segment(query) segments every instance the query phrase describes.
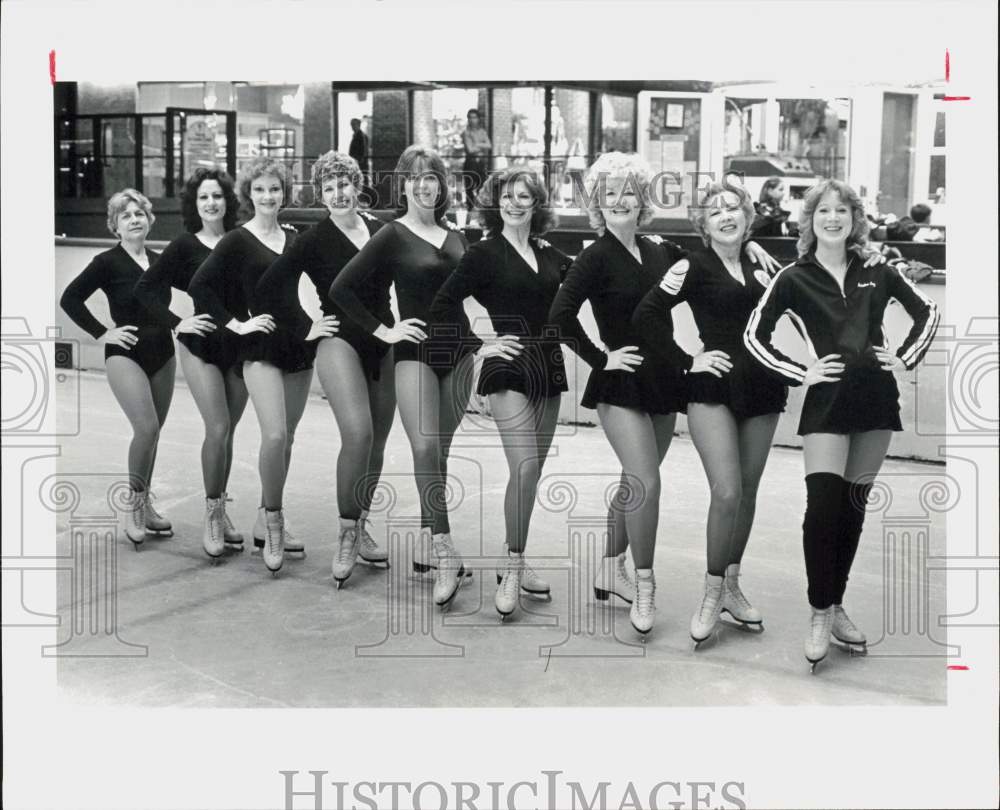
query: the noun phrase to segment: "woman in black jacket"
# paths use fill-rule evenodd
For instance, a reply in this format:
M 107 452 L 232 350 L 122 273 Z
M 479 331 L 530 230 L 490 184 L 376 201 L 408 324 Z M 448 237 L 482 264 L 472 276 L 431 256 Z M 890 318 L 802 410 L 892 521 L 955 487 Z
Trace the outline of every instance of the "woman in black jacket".
M 803 535 L 812 623 L 804 651 L 813 668 L 827 653 L 831 636 L 858 651 L 866 649 L 866 638 L 843 610 L 842 600 L 862 529 L 868 494 L 888 450 L 892 432 L 901 430 L 898 389 L 894 374 L 915 368 L 932 341 L 940 318 L 936 305 L 894 268 L 886 264 L 865 266 L 868 225 L 859 196 L 842 181 L 828 180 L 809 190 L 800 220 L 799 259 L 776 276 L 750 318 L 743 338 L 749 351 L 764 368 L 790 385 L 808 385 L 798 431 L 803 438 L 807 493 Z M 808 367 L 794 361 L 773 346 L 770 339 L 778 318 L 788 313 L 815 359 Z M 914 321 L 908 336 L 895 352 L 890 351 L 882 324 L 885 308 L 893 298 L 901 304 Z

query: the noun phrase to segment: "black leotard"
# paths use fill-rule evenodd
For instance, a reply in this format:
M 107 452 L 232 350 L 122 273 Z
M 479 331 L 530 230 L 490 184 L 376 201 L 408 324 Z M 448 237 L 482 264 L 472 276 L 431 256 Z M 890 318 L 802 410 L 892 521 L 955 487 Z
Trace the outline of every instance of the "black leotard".
M 426 323 L 430 339 L 424 345 L 402 340 L 394 346 L 394 362 L 417 360 L 427 363 L 440 377 L 450 372 L 462 357 L 477 350 L 481 342 L 475 337 L 457 342 L 456 334 L 434 333 L 429 316 L 430 306 L 437 292 L 458 264 L 467 247 L 465 238 L 457 230 L 448 230 L 441 248 L 437 248 L 397 220 L 380 229 L 356 256 L 351 259 L 331 285 L 330 296 L 336 304 L 368 334 L 373 334 L 380 324 L 393 325 L 364 305 L 358 293 L 363 289 L 378 290 L 380 296 L 387 294 L 389 284 L 395 285 L 398 308 L 402 319 L 418 318 Z M 472 334 L 465 316 L 459 330 L 464 335 Z
M 146 307 L 159 324 L 174 330 L 182 319 L 170 310 L 170 289 L 175 288 L 190 295 L 190 283 L 199 266 L 207 259 L 212 250 L 193 233 L 185 233 L 172 241 L 164 250 L 155 264 L 141 278 L 134 288 L 135 295 Z M 215 365 L 225 372 L 236 362 L 239 337 L 224 325 L 216 322 L 214 331 L 204 336 L 191 333 L 180 333 L 177 339 L 195 356 L 205 362 Z M 194 314 L 207 314 L 208 310 L 201 301 L 194 299 Z
M 893 373 L 882 369 L 873 349 L 888 346 L 882 323 L 886 306 L 893 297 L 901 303 L 915 323 L 896 354 L 910 370 L 919 363 L 935 335 L 939 319 L 937 306 L 894 268 L 886 264 L 864 267 L 864 258 L 850 252 L 843 292 L 831 274 L 810 254 L 779 272 L 751 315 L 743 339 L 751 355 L 771 374 L 793 386 L 803 384 L 807 368 L 779 352 L 770 341 L 777 319 L 787 313 L 807 343 L 810 354 L 816 358 L 837 353 L 846 367 L 838 382 L 811 384 L 805 398 L 798 431 L 801 436 L 810 433 L 852 433 L 879 429 L 900 430 L 898 388 Z
M 282 253 L 275 253 L 243 226 L 227 233 L 199 268 L 189 286 L 190 293 L 203 304 L 216 323 L 223 328 L 233 319 L 246 322 L 252 315 L 271 314 L 271 302 L 256 295 L 256 284 L 274 260 L 290 249 L 295 239 L 295 231 L 284 227 L 285 239 Z M 277 330 L 271 334 L 257 332 L 242 336 L 238 343 L 238 362 L 265 361 L 289 373 L 312 368 L 316 342 L 306 342 L 296 337 L 289 324 L 275 315 Z
M 302 272 L 306 273 L 315 287 L 323 314 L 335 316 L 341 321 L 336 337 L 343 339 L 354 348 L 368 377 L 378 379 L 381 362 L 391 347 L 360 327 L 329 298 L 331 284 L 351 258 L 358 254 L 358 248 L 328 217 L 304 232 L 287 252 L 275 260 L 257 283 L 256 291 L 261 300 L 268 301 L 273 315 L 288 326 L 299 340 L 305 340 L 313 321 L 302 307 L 299 297 L 299 282 Z M 357 294 L 364 307 L 384 322 L 392 323 L 388 286 L 377 284 L 377 272 L 358 289 Z M 384 225 L 381 221 L 367 213 L 359 212 L 371 237 Z
M 767 374 L 748 354 L 743 342 L 743 333 L 752 311 L 770 283 L 771 277 L 766 271 L 753 264 L 745 252 L 741 252 L 742 284 L 733 277 L 712 248 L 708 247 L 688 254 L 688 270 L 682 264 L 669 270 L 659 285 L 648 292 L 633 313 L 633 323 L 652 350 L 690 371 L 693 359 L 677 346 L 666 314 L 684 300 L 689 304 L 705 351 L 720 350 L 728 355 L 733 368 L 720 378 L 708 372 L 688 374 L 688 402 L 725 404 L 738 419 L 783 411 L 788 391 L 783 383 Z
M 493 355 L 484 361 L 477 389 L 481 395 L 507 390 L 517 391 L 531 398 L 547 398 L 568 390 L 562 351 L 558 335 L 548 324 L 548 312 L 557 291 L 571 264 L 569 257 L 548 244 L 532 239 L 531 244 L 538 268 L 536 273 L 504 236 L 499 235 L 471 245 L 456 269 L 437 293 L 430 310 L 432 324 L 460 324 L 464 315 L 463 300 L 472 296 L 488 311 L 494 332 L 498 335 L 516 335 L 525 349 L 513 361 Z
M 162 326 L 134 295 L 135 285 L 145 272 L 120 244 L 115 247 L 97 255 L 90 263 L 67 287 L 60 299 L 60 306 L 75 323 L 96 339 L 101 337 L 108 330 L 88 309 L 85 302 L 97 290 L 103 291 L 108 299 L 110 315 L 116 327 L 129 325 L 137 327 L 135 334 L 139 341 L 130 349 L 111 344 L 105 345 L 105 357 L 122 356 L 135 361 L 150 378 L 175 354 L 170 328 Z M 159 254 L 146 248 L 146 255 L 151 267 L 155 264 Z M 161 290 L 159 296 L 162 301 L 164 294 Z M 169 303 L 169 290 L 165 300 Z
M 576 258 L 556 296 L 550 311 L 550 321 L 559 329 L 563 339 L 592 369 L 581 403 L 582 407 L 595 408 L 599 402 L 641 410 L 650 414 L 666 414 L 685 410 L 686 390 L 683 369 L 654 354 L 632 326 L 632 314 L 642 297 L 660 281 L 666 269 L 687 255 L 681 247 L 666 241 L 658 243 L 648 237 L 636 238 L 642 260 L 638 262 L 631 253 L 609 230 Z M 584 335 L 573 345 L 572 336 L 583 332 L 576 318 L 584 300 L 589 300 L 601 338 L 610 352 L 627 345 L 637 346 L 645 361 L 634 371 L 605 371 L 607 356 Z

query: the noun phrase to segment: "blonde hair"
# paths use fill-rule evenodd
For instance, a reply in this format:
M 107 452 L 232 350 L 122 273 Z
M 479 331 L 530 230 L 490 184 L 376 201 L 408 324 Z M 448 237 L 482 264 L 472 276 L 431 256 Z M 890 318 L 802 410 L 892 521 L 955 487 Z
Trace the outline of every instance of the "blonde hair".
M 830 191 L 836 193 L 840 201 L 851 208 L 853 224 L 845 244 L 847 250 L 865 256 L 868 252 L 868 236 L 870 227 L 860 198 L 853 188 L 842 181 L 828 178 L 809 189 L 805 197 L 799 221 L 799 235 L 797 250 L 800 257 L 807 255 L 815 247 L 816 237 L 813 228 L 813 219 L 814 213 L 822 197 Z
M 133 188 L 126 188 L 110 196 L 107 206 L 107 228 L 113 236 L 118 237 L 117 220 L 121 213 L 126 210 L 129 203 L 135 203 L 144 211 L 151 227 L 155 221 L 150 200 L 140 192 Z
M 608 180 L 624 180 L 633 185 L 642 204 L 637 222 L 639 228 L 651 221 L 654 215 L 650 195 L 651 167 L 635 153 L 610 152 L 602 155 L 593 163 L 586 175 L 584 182 L 585 195 L 584 200 L 589 221 L 591 227 L 600 234 L 604 233 L 606 226 L 605 219 L 600 209 L 599 193 L 604 189 Z
M 723 178 L 722 183 L 711 183 L 706 186 L 699 205 L 691 205 L 688 210 L 688 216 L 694 228 L 698 232 L 707 247 L 711 242 L 706 225 L 708 215 L 711 208 L 710 204 L 713 199 L 727 192 L 734 194 L 739 200 L 740 207 L 744 214 L 746 223 L 742 237 L 743 242 L 748 241 L 750 234 L 750 229 L 756 214 L 754 204 L 750 195 L 742 185 L 737 183 L 731 183 L 728 175 Z

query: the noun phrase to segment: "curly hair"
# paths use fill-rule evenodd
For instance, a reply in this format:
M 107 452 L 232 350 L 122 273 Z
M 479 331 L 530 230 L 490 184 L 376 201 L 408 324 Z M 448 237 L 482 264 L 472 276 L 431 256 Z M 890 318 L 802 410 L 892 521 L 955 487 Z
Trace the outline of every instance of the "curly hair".
M 290 198 L 291 176 L 286 164 L 274 158 L 266 156 L 259 156 L 254 158 L 245 165 L 239 174 L 238 183 L 238 190 L 240 199 L 247 208 L 249 212 L 254 213 L 254 208 L 250 195 L 250 191 L 253 181 L 267 174 L 276 177 L 282 185 L 283 204 L 288 204 Z
M 754 220 L 756 214 L 753 200 L 745 188 L 740 184 L 730 182 L 729 176 L 724 176 L 722 183 L 709 183 L 705 188 L 699 204 L 690 206 L 688 210 L 688 216 L 694 228 L 701 238 L 705 246 L 709 245 L 711 241 L 708 231 L 707 222 L 709 214 L 714 207 L 711 202 L 724 193 L 732 193 L 738 198 L 740 207 L 744 215 L 745 223 L 742 239 L 745 243 L 750 237 L 750 227 Z
M 107 228 L 113 236 L 118 237 L 117 220 L 120 214 L 125 211 L 129 203 L 136 203 L 145 213 L 151 229 L 155 221 L 150 200 L 140 192 L 133 188 L 125 188 L 109 197 L 107 207 Z
M 450 205 L 450 193 L 447 181 L 447 170 L 438 153 L 433 150 L 414 144 L 406 148 L 401 155 L 394 170 L 396 199 L 398 199 L 397 214 L 401 216 L 408 210 L 408 202 L 405 195 L 405 180 L 432 173 L 439 181 L 439 192 L 435 207 L 435 220 L 439 221 L 444 218 Z
M 637 223 L 639 228 L 653 219 L 654 213 L 650 196 L 650 186 L 652 172 L 648 164 L 635 153 L 610 152 L 602 155 L 597 159 L 587 172 L 584 183 L 585 196 L 584 202 L 591 227 L 600 234 L 604 234 L 606 222 L 600 208 L 600 194 L 609 180 L 624 180 L 636 190 L 642 204 Z
M 181 211 L 183 227 L 190 233 L 198 233 L 204 226 L 197 209 L 197 197 L 201 184 L 206 181 L 216 180 L 222 190 L 225 203 L 225 213 L 223 217 L 223 227 L 225 231 L 232 230 L 236 225 L 239 207 L 239 201 L 236 195 L 234 181 L 225 171 L 217 168 L 198 168 L 188 178 L 181 193 Z
M 359 165 L 355 159 L 346 154 L 331 150 L 320 156 L 312 166 L 311 179 L 317 201 L 322 199 L 322 186 L 326 181 L 342 176 L 347 176 L 356 190 L 361 191 L 363 184 L 363 176 Z
M 548 204 L 548 196 L 543 183 L 536 173 L 519 167 L 514 167 L 490 175 L 478 193 L 476 202 L 479 220 L 491 234 L 498 234 L 503 231 L 504 224 L 500 211 L 500 199 L 504 190 L 518 181 L 523 182 L 533 198 L 533 209 L 530 226 L 530 235 L 540 236 L 555 226 L 557 219 L 556 215 Z
M 813 228 L 813 215 L 820 201 L 828 192 L 834 192 L 842 203 L 848 205 L 851 210 L 853 223 L 851 231 L 846 240 L 846 250 L 854 252 L 863 257 L 868 254 L 868 236 L 870 228 L 861 199 L 851 186 L 842 181 L 828 178 L 809 189 L 805 197 L 799 221 L 799 237 L 796 250 L 801 258 L 815 249 L 816 238 Z

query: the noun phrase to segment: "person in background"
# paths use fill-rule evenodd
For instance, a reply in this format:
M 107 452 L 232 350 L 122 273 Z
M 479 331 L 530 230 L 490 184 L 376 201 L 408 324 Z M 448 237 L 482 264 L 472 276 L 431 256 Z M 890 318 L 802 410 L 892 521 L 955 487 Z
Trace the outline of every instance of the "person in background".
M 765 181 L 761 189 L 758 202 L 754 205 L 756 214 L 750 229 L 750 237 L 770 237 L 797 236 L 797 225 L 788 222 L 790 212 L 780 207 L 785 195 L 785 185 L 783 179 L 777 176 L 772 176 Z
M 463 167 L 468 210 L 473 210 L 476 205 L 477 194 L 489 172 L 489 156 L 492 149 L 492 145 L 486 129 L 482 124 L 480 115 L 478 110 L 473 108 L 467 112 L 467 126 L 462 136 L 465 153 L 465 159 Z

